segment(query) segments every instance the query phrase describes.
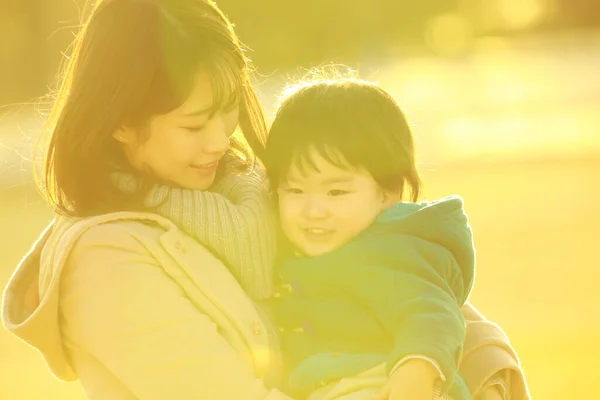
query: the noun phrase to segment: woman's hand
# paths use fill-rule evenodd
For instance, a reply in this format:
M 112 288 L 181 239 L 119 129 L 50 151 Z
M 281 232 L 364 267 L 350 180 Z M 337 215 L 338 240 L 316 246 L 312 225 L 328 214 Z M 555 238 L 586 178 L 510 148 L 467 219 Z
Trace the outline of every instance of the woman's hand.
M 393 372 L 384 388 L 374 398 L 374 400 L 431 400 L 433 396 L 434 385 L 439 378 L 439 374 L 435 367 L 428 361 L 421 359 L 410 359 Z

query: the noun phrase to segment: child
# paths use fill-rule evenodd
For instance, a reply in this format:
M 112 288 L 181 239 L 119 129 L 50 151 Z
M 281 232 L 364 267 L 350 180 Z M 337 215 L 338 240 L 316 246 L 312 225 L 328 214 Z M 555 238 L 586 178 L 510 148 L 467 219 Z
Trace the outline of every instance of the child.
M 474 276 L 474 250 L 471 230 L 459 197 L 452 197 L 431 203 L 415 203 L 420 191 L 420 182 L 416 169 L 412 133 L 399 106 L 389 94 L 374 84 L 352 79 L 340 79 L 332 81 L 317 81 L 295 86 L 279 107 L 269 135 L 264 161 L 278 205 L 281 228 L 293 250 L 282 255 L 277 266 L 281 289 L 272 302 L 273 313 L 282 333 L 282 345 L 288 392 L 300 399 L 323 386 L 385 364 L 390 378 L 391 398 L 432 399 L 436 379 L 442 392 L 455 400 L 470 399 L 467 388 L 457 372 L 465 335 L 465 323 L 460 310 L 471 290 Z M 411 193 L 410 203 L 399 202 L 406 191 Z

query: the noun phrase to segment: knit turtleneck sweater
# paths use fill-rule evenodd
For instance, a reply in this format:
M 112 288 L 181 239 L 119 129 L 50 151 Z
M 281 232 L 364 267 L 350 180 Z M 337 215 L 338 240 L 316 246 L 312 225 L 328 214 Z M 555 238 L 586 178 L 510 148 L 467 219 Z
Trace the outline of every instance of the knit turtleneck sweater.
M 210 189 L 203 191 L 177 188 L 162 184 L 156 184 L 149 191 L 145 199 L 145 206 L 175 223 L 181 229 L 207 247 L 217 256 L 222 259 L 247 293 L 255 299 L 264 299 L 272 294 L 272 269 L 276 248 L 276 228 L 266 181 L 263 173 L 256 170 L 251 173 L 242 175 L 231 172 L 225 174 Z M 118 185 L 125 190 L 135 190 L 136 180 L 130 175 L 119 175 Z

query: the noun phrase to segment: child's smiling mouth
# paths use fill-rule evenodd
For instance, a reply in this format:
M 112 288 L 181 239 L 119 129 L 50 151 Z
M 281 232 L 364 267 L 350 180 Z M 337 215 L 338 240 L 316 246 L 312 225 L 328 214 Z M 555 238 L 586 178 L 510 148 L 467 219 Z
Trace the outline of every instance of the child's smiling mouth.
M 335 232 L 334 230 L 327 229 L 319 227 L 305 227 L 307 228 L 302 228 L 302 230 L 306 239 L 311 242 L 326 242 L 330 240 L 333 236 Z

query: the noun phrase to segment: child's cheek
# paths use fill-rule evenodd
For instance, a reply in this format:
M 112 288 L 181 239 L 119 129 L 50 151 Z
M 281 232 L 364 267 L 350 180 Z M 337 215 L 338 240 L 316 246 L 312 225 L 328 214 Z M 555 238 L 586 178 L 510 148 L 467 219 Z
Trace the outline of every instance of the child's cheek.
M 280 221 L 284 229 L 289 229 L 293 222 L 296 218 L 296 214 L 295 209 L 293 203 L 286 199 L 281 199 L 280 195 L 279 210 Z

